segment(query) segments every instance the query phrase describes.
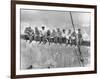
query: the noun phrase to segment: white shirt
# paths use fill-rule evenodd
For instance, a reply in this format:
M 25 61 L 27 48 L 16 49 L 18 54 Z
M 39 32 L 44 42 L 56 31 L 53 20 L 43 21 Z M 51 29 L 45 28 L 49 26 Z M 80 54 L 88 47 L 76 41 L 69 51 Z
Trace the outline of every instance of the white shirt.
M 41 30 L 42 35 L 44 36 L 46 34 L 46 30 Z
M 62 33 L 62 37 L 66 37 L 66 33 Z
M 66 33 L 66 37 L 68 40 L 70 36 L 71 38 L 71 33 L 67 34 L 69 33 Z

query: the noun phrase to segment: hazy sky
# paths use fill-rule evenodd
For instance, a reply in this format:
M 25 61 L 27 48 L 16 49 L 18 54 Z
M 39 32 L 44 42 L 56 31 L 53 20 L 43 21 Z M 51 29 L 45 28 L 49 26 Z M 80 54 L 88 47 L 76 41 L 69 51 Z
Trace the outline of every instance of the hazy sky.
M 42 10 L 26 9 L 21 9 L 21 32 L 22 33 L 25 28 L 25 27 L 29 26 L 33 27 L 31 28 L 37 27 L 41 28 L 42 24 L 43 25 L 47 27 L 45 28 L 54 29 L 58 27 L 61 29 L 73 29 L 72 27 L 72 23 L 69 11 L 56 11 Z M 90 13 L 78 12 L 72 12 L 71 11 L 73 20 L 75 27 L 76 28 L 80 28 L 84 30 L 82 31 L 85 31 L 89 36 L 90 34 L 90 18 L 91 20 L 90 15 Z

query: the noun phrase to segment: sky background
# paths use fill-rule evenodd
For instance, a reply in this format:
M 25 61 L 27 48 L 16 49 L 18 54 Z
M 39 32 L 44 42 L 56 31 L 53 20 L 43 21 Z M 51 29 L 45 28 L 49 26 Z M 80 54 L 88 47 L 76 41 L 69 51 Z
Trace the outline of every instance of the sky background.
M 48 29 L 52 29 L 50 30 L 54 29 L 59 28 L 62 30 L 63 29 L 73 29 L 72 27 L 72 23 L 70 15 L 70 12 L 68 11 L 56 11 L 46 10 L 42 10 L 26 9 L 21 9 L 20 12 L 21 16 L 20 17 L 21 22 L 20 20 L 21 24 L 21 34 L 23 34 L 25 28 L 29 26 L 31 26 L 34 30 L 34 27 L 38 27 L 40 30 L 42 26 L 44 26 Z M 84 38 L 89 39 L 90 39 L 90 25 L 91 27 L 90 23 L 91 24 L 90 22 L 91 18 L 90 13 L 80 12 L 71 12 L 72 14 L 73 22 L 75 26 L 76 29 L 81 28 L 82 32 L 85 36 Z

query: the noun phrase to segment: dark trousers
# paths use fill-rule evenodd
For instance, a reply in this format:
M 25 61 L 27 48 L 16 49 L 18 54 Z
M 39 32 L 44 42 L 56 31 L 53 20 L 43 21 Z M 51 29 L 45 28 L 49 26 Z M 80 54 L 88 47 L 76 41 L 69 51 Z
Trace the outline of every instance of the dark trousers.
M 62 43 L 66 43 L 66 37 L 63 37 L 62 39 Z

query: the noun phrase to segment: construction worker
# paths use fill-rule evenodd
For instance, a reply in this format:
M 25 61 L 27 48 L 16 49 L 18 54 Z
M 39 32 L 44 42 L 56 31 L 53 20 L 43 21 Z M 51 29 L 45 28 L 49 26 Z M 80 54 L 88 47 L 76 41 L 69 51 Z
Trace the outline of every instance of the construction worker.
M 51 35 L 50 34 L 51 40 L 52 41 L 55 43 L 57 43 L 57 34 L 55 30 L 56 29 L 53 29 Z
M 74 30 L 71 35 L 71 46 L 73 43 L 76 47 L 76 32 Z
M 49 37 L 50 39 L 51 32 L 48 28 L 47 33 L 47 39 Z
M 42 40 L 45 45 L 46 41 L 46 33 L 45 26 L 40 27 L 43 29 L 40 31 L 41 35 L 40 34 L 41 37 L 41 39 L 40 44 Z
M 71 44 L 71 29 L 69 29 L 67 34 L 66 39 L 69 41 L 66 43 Z
M 83 38 L 82 40 L 82 36 L 81 29 L 78 29 L 77 39 L 78 41 L 78 45 L 81 45 Z
M 35 27 L 35 36 L 39 36 L 39 31 L 38 27 Z
M 29 28 L 30 27 L 26 27 L 24 31 L 25 34 L 29 36 L 30 35 Z
M 62 39 L 63 43 L 66 43 L 66 32 L 64 28 L 62 31 Z
M 57 29 L 57 39 L 60 44 L 62 43 L 62 33 L 58 27 Z
M 39 37 L 40 33 L 38 27 L 35 27 L 35 41 L 38 42 L 36 41 L 40 40 L 40 35 Z
M 48 40 L 50 46 L 50 40 L 51 32 L 48 28 L 46 35 L 46 39 Z
M 34 30 L 30 27 L 26 27 L 26 28 L 24 32 L 27 36 L 28 34 L 28 37 L 30 41 L 30 44 L 34 38 Z

